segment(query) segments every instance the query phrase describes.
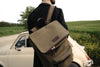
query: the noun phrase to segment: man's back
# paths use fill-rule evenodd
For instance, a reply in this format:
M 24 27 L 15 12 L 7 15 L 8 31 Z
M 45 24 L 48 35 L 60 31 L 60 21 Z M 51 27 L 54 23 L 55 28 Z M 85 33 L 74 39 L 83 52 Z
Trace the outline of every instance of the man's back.
M 28 27 L 29 33 L 32 33 L 30 30 L 34 27 L 38 25 L 39 23 L 36 21 L 40 18 L 42 18 L 46 21 L 48 13 L 48 11 L 50 7 L 50 5 L 45 3 L 40 4 L 29 16 L 28 19 Z M 55 7 L 52 17 L 51 16 L 51 21 L 56 20 L 58 20 L 68 31 L 67 25 L 65 23 L 63 13 L 61 9 L 56 7 Z M 43 24 L 43 23 L 42 22 L 42 24 Z M 44 22 L 44 24 L 45 24 L 45 23 Z
M 51 5 L 55 4 L 55 0 L 42 0 L 42 3 L 29 15 L 28 20 L 28 30 L 30 35 L 32 33 L 31 29 L 34 27 L 36 27 L 40 28 L 44 26 L 45 25 L 47 24 L 45 23 L 47 19 L 48 12 Z M 38 60 L 40 60 L 42 62 L 41 66 L 43 63 L 43 67 L 61 67 L 67 64 L 67 62 L 66 64 L 64 60 L 62 63 L 58 64 L 54 65 L 56 64 L 54 64 L 45 57 L 43 53 L 42 54 L 31 40 L 30 39 L 30 43 L 34 46 L 33 47 L 35 50 L 35 60 L 33 64 L 34 64 L 34 67 L 38 67 L 37 64 L 38 64 Z M 58 8 L 55 6 L 51 19 L 51 22 L 55 20 L 59 21 L 60 24 L 64 26 L 63 27 L 67 30 L 68 30 L 67 26 L 65 22 L 63 14 L 62 9 Z M 39 22 L 41 17 L 42 21 L 43 22 Z

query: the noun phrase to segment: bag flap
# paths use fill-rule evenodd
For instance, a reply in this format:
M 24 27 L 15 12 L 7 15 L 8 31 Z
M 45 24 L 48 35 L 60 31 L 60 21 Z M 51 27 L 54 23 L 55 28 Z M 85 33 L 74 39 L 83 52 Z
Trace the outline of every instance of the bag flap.
M 32 40 L 37 47 L 42 53 L 46 53 L 47 52 L 54 46 L 58 43 L 60 42 L 58 41 L 60 41 L 66 37 L 68 37 L 66 36 L 70 33 L 57 21 L 54 21 L 45 26 L 35 32 L 31 34 L 30 35 L 31 40 Z

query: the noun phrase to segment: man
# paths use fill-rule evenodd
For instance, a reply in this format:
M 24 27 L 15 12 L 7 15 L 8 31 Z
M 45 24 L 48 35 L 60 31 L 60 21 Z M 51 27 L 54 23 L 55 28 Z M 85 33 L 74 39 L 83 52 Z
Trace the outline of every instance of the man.
M 32 33 L 31 29 L 36 26 L 38 25 L 37 20 L 40 18 L 44 18 L 45 21 L 47 19 L 48 11 L 50 7 L 50 5 L 55 4 L 55 0 L 42 0 L 42 3 L 29 15 L 28 20 L 28 28 L 30 35 Z M 67 24 L 66 26 L 65 22 L 62 10 L 59 8 L 55 7 L 51 20 L 51 21 L 56 20 L 58 20 L 68 31 Z
M 48 11 L 51 5 L 55 4 L 55 0 L 42 0 L 42 3 L 29 15 L 28 20 L 28 26 L 29 34 L 33 33 L 32 32 L 31 29 L 34 27 L 38 26 L 42 26 L 40 28 L 45 25 L 46 25 L 46 24 L 42 22 L 40 24 L 38 21 L 41 17 L 43 21 L 46 21 L 48 13 Z M 56 20 L 58 20 L 59 21 L 61 25 L 63 25 L 66 30 L 68 30 L 67 26 L 65 22 L 63 14 L 62 9 L 58 8 L 55 6 L 54 11 L 51 18 L 51 21 Z M 37 60 L 38 60 L 40 59 L 36 59 L 37 58 L 39 58 L 36 56 L 39 56 L 39 57 L 42 61 L 43 65 L 43 67 L 58 67 L 58 65 L 54 65 L 50 63 L 48 63 L 50 62 L 46 60 L 46 59 L 42 54 L 36 47 L 36 46 L 33 45 L 33 46 L 35 50 L 35 57 L 36 57 L 35 59 L 35 64 L 34 62 L 35 66 L 37 64 Z M 34 67 L 38 67 L 40 66 L 36 66 Z

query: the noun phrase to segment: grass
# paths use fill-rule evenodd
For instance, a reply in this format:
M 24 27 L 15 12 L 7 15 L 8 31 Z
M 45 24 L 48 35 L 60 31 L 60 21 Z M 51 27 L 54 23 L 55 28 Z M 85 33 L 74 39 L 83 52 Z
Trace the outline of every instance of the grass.
M 71 22 L 67 23 L 67 24 L 70 31 L 74 31 L 85 32 L 100 32 L 100 21 L 75 21 L 77 22 L 73 22 L 69 23 Z
M 15 34 L 20 33 L 23 31 L 25 31 L 24 27 L 20 26 L 15 26 L 17 27 L 0 27 L 0 38 L 2 36 L 6 36 Z
M 93 43 L 95 42 L 99 42 L 100 38 L 100 21 L 79 21 L 77 22 L 71 22 L 67 23 L 69 30 L 70 34 L 73 38 L 79 42 L 79 40 L 81 40 L 87 42 L 85 41 Z M 81 43 L 81 42 L 80 41 L 80 43 Z

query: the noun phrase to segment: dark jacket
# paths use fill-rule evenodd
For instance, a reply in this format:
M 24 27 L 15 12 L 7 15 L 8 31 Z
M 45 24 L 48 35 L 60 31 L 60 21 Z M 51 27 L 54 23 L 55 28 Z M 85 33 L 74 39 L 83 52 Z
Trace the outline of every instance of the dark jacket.
M 28 29 L 30 34 L 33 32 L 29 31 L 34 27 L 38 25 L 39 25 L 39 23 L 36 21 L 40 18 L 42 18 L 46 21 L 48 13 L 48 11 L 50 7 L 50 5 L 45 3 L 40 4 L 34 11 L 33 9 L 33 12 L 29 15 L 28 20 Z M 41 67 L 42 66 L 41 62 L 39 63 L 39 58 L 43 57 L 42 58 L 42 61 L 46 62 L 43 64 L 45 67 L 54 67 L 53 64 L 50 63 L 44 56 L 35 46 L 35 45 L 32 46 L 34 47 L 36 54 L 35 52 L 35 56 L 34 67 L 40 67 L 38 66 L 37 66 L 38 62 L 40 66 Z M 51 21 L 56 20 L 58 20 L 68 31 L 67 25 L 65 23 L 63 13 L 61 9 L 56 7 L 55 8 L 53 14 L 51 18 Z M 42 25 L 46 23 L 42 23 L 42 24 L 40 22 L 40 27 Z M 35 44 L 31 41 L 30 39 L 31 43 L 31 44 Z
M 48 11 L 50 7 L 50 5 L 45 3 L 43 3 L 41 4 L 34 10 L 33 11 L 29 16 L 28 19 L 28 27 L 29 33 L 32 33 L 30 30 L 34 27 L 38 25 L 40 23 L 37 22 L 38 18 L 44 18 L 45 21 L 47 19 Z M 51 21 L 56 20 L 58 20 L 68 31 L 68 28 L 65 22 L 62 10 L 59 8 L 55 7 L 53 14 L 51 18 Z

